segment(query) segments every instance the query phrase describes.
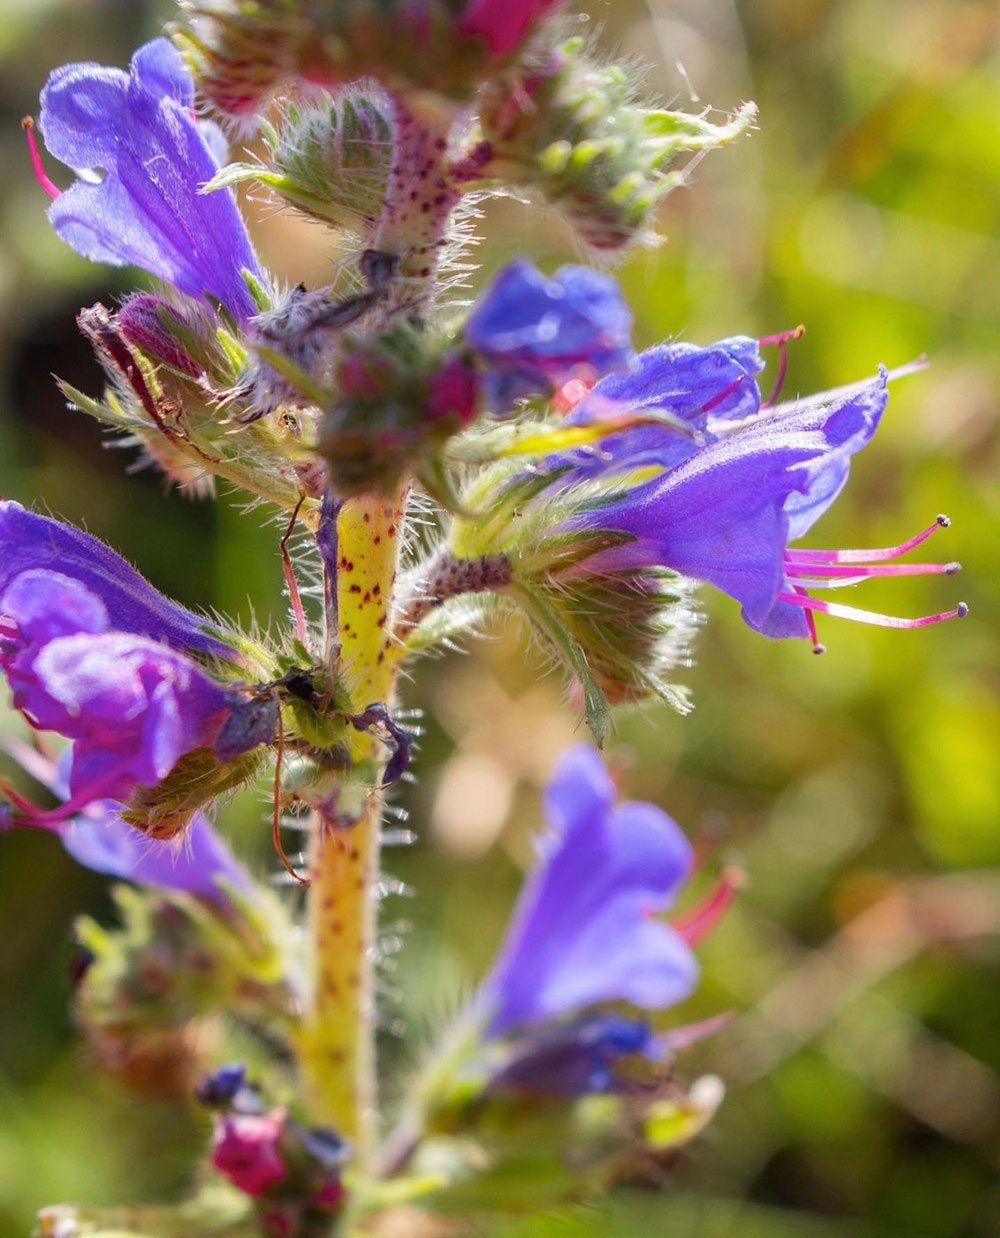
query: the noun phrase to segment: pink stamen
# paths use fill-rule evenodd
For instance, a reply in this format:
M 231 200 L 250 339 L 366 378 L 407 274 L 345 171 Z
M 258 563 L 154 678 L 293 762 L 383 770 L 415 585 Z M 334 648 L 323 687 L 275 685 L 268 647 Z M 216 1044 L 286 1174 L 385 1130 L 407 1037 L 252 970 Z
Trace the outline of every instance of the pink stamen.
M 869 578 L 934 574 L 955 574 L 962 568 L 959 562 L 937 563 L 876 564 L 865 567 L 861 570 L 852 565 L 840 565 L 818 562 L 804 562 L 796 560 L 787 564 L 787 576 L 795 578 L 810 575 L 824 577 L 843 578 L 848 582 L 858 582 Z
M 814 611 L 837 617 L 877 626 L 900 629 L 913 629 L 955 618 L 963 618 L 968 612 L 968 606 L 962 602 L 953 610 L 932 615 L 911 619 L 888 615 L 856 608 L 811 597 L 803 592 L 781 592 L 778 596 L 779 600 L 798 606 L 807 611 Z
M 793 563 L 874 563 L 884 559 L 893 559 L 899 557 L 920 544 L 941 528 L 948 528 L 951 522 L 946 515 L 939 515 L 933 524 L 900 545 L 893 547 L 873 549 L 825 550 L 804 549 L 800 550 L 786 550 L 785 555 L 786 560 Z
M 720 391 L 701 407 L 701 412 L 706 413 L 710 411 L 721 403 L 731 394 L 741 386 L 744 381 L 745 376 L 741 375 Z
M 696 945 L 712 931 L 732 902 L 743 881 L 743 872 L 735 866 L 729 866 L 722 873 L 716 885 L 702 901 L 675 918 L 670 924 L 688 945 Z
M 778 373 L 771 393 L 767 400 L 761 405 L 761 409 L 767 409 L 775 403 L 780 393 L 784 383 L 787 371 L 787 346 L 790 341 L 801 339 L 805 332 L 805 326 L 801 324 L 796 328 L 759 339 L 757 344 L 761 347 L 772 345 L 777 346 L 779 354 Z
M 36 178 L 41 187 L 51 198 L 56 199 L 61 196 L 62 191 L 53 183 L 46 173 L 37 144 L 34 132 L 34 121 L 32 117 L 27 116 L 22 119 L 21 125 L 27 140 L 31 160 Z
M 561 413 L 568 413 L 587 395 L 593 385 L 580 378 L 576 377 L 568 380 L 556 391 L 551 401 L 554 411 Z
M 813 614 L 808 609 L 804 609 L 803 612 L 812 645 L 814 654 L 819 655 L 826 652 L 826 647 L 819 640 L 815 620 Z M 796 595 L 800 595 L 805 596 L 805 590 L 799 586 L 793 583 L 792 588 Z

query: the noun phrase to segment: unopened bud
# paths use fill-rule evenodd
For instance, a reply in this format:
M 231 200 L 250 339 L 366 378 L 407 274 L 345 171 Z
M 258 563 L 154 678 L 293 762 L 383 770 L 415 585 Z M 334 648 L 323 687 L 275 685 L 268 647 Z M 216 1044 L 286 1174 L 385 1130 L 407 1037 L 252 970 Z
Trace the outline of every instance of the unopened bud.
M 292 207 L 335 227 L 349 229 L 366 237 L 372 233 L 381 214 L 393 152 L 393 138 L 387 102 L 376 89 L 351 89 L 318 105 L 299 106 L 289 103 L 278 120 L 261 124 L 267 148 L 265 163 L 235 163 L 224 168 L 210 183 L 209 190 L 245 181 L 255 181 L 268 187 Z
M 375 490 L 389 492 L 405 472 L 415 473 L 450 436 L 467 426 L 476 414 L 479 400 L 479 381 L 472 363 L 461 353 L 437 354 L 422 332 L 400 322 L 391 330 L 371 341 L 353 344 L 341 366 L 339 376 L 340 399 L 326 413 L 320 435 L 320 452 L 325 456 L 333 489 L 342 496 Z
M 689 153 L 722 145 L 748 130 L 756 111 L 745 104 L 728 123 L 714 124 L 701 116 L 638 105 L 630 74 L 618 64 L 600 65 L 585 54 L 581 39 L 570 40 L 544 62 L 486 86 L 480 111 L 483 139 L 491 161 L 564 213 L 586 243 L 599 251 L 619 248 L 646 233 L 653 210 L 669 191 L 683 181 L 682 159 Z
M 562 0 L 382 0 L 377 5 L 370 0 L 181 0 L 186 16 L 173 33 L 176 42 L 190 63 L 200 90 L 222 114 L 242 120 L 261 110 L 273 92 L 298 78 L 329 86 L 345 85 L 368 75 L 397 91 L 415 90 L 431 92 L 457 103 L 471 100 L 481 82 L 510 68 L 547 16 L 561 6 Z

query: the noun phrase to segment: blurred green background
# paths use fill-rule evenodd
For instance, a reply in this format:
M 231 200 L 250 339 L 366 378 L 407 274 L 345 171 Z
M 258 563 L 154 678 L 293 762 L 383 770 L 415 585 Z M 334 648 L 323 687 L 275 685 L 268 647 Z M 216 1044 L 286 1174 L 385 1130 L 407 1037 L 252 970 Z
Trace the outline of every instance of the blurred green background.
M 892 545 L 946 511 L 954 522 L 934 551 L 964 561 L 963 577 L 871 583 L 861 604 L 909 615 L 969 602 L 966 622 L 901 634 L 830 621 L 821 625 L 829 653 L 817 660 L 803 643 L 771 643 L 745 629 L 731 600 L 704 592 L 707 623 L 686 681 L 697 705 L 688 719 L 655 708 L 621 718 L 612 746 L 633 795 L 658 801 L 719 861 L 736 859 L 749 877 L 735 908 L 702 951 L 705 983 L 678 1019 L 734 1010 L 733 1025 L 682 1060 L 684 1074 L 720 1073 L 729 1092 L 715 1125 L 681 1158 L 663 1189 L 632 1192 L 611 1210 L 514 1226 L 517 1235 L 662 1234 L 677 1238 L 943 1238 L 1000 1235 L 1000 806 L 998 393 L 1000 378 L 1000 7 L 984 0 L 611 0 L 587 8 L 603 45 L 654 63 L 649 85 L 681 105 L 759 103 L 760 132 L 703 162 L 662 213 L 666 244 L 634 253 L 621 272 L 637 317 L 636 343 L 808 327 L 790 356 L 788 394 L 839 384 L 927 353 L 931 368 L 894 386 L 885 425 L 813 540 L 820 545 Z M 81 261 L 50 234 L 18 128 L 51 68 L 77 58 L 121 64 L 171 6 L 131 0 L 0 0 L 0 385 L 0 492 L 89 527 L 139 564 L 158 586 L 189 604 L 280 616 L 276 538 L 230 496 L 211 506 L 169 495 L 82 416 L 67 412 L 50 374 L 95 392 L 101 379 L 72 322 L 79 306 L 125 292 L 131 276 Z M 427 710 L 417 786 L 404 797 L 420 841 L 388 858 L 413 895 L 389 901 L 385 920 L 407 922 L 386 1004 L 386 1068 L 406 1069 L 399 1031 L 420 1043 L 484 968 L 499 937 L 538 814 L 537 794 L 555 756 L 580 730 L 559 689 L 512 641 L 495 640 L 420 670 L 404 696 Z M 67 1012 L 71 922 L 80 911 L 110 917 L 105 881 L 74 866 L 51 837 L 21 834 L 0 843 L 0 1236 L 21 1238 L 38 1206 L 58 1200 L 139 1201 L 183 1191 L 201 1132 L 197 1117 L 125 1092 L 98 1072 L 75 1039 Z M 257 207 L 260 254 L 286 279 L 322 282 L 337 256 L 336 239 Z M 549 265 L 573 256 L 572 241 L 556 218 L 507 203 L 488 214 L 487 270 L 521 246 Z M 245 794 L 225 814 L 241 853 L 273 867 L 259 798 Z M 0 729 L 14 735 L 20 723 L 5 710 Z

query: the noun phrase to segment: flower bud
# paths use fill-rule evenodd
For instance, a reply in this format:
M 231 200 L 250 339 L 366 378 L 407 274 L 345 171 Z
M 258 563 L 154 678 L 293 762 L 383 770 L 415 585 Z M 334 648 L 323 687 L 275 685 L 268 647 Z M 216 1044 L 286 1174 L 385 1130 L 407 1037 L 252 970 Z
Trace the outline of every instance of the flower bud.
M 128 299 L 115 316 L 118 330 L 128 343 L 134 345 L 154 361 L 164 364 L 183 375 L 197 379 L 204 369 L 186 349 L 180 335 L 190 337 L 192 329 L 183 316 L 159 298 L 150 294 L 141 294 Z M 175 323 L 177 330 L 171 330 Z
M 262 1195 L 286 1176 L 286 1167 L 278 1149 L 282 1131 L 283 1111 L 276 1110 L 264 1115 L 228 1114 L 218 1119 L 213 1138 L 213 1166 L 233 1183 L 239 1190 L 251 1196 Z
M 638 105 L 633 78 L 620 64 L 602 65 L 588 57 L 579 38 L 566 42 L 540 66 L 530 67 L 486 86 L 479 114 L 488 157 L 476 173 L 488 178 L 491 170 L 533 191 L 564 213 L 585 243 L 600 251 L 621 248 L 647 231 L 653 210 L 671 189 L 684 181 L 679 162 L 685 154 L 722 145 L 748 130 L 756 109 L 746 104 L 727 124 L 715 125 L 701 116 Z
M 260 111 L 273 91 L 297 77 L 325 85 L 341 85 L 369 75 L 395 90 L 432 91 L 454 102 L 471 100 L 481 81 L 508 69 L 548 15 L 560 6 L 561 0 L 355 0 L 188 0 L 182 5 L 188 15 L 174 32 L 175 41 L 189 60 L 201 91 L 220 112 L 240 120 Z
M 209 185 L 213 189 L 243 181 L 255 181 L 268 187 L 291 206 L 320 221 L 369 237 L 381 215 L 393 153 L 392 134 L 388 104 L 376 89 L 351 89 L 314 105 L 289 104 L 276 122 L 261 122 L 267 150 L 265 163 L 235 163 L 223 169 Z
M 175 44 L 188 62 L 199 91 L 219 113 L 239 121 L 252 119 L 278 86 L 296 74 L 311 32 L 306 1 L 298 0 L 181 0 L 185 17 L 170 30 Z
M 339 371 L 340 396 L 325 415 L 320 434 L 320 450 L 327 462 L 331 484 L 336 494 L 349 495 L 370 491 L 390 492 L 404 473 L 417 473 L 430 461 L 436 448 L 471 422 L 477 410 L 480 385 L 471 362 L 460 352 L 440 353 L 422 332 L 400 321 L 390 330 L 372 340 L 351 343 Z
M 282 970 L 280 910 L 269 902 L 230 891 L 225 905 L 217 905 L 181 892 L 116 885 L 112 893 L 120 915 L 120 927 L 105 929 L 86 917 L 76 922 L 77 939 L 94 957 L 76 989 L 74 1013 L 91 1047 L 102 1063 L 130 1084 L 148 1091 L 158 1086 L 154 1064 L 159 1064 L 161 1088 L 190 1091 L 204 1066 L 201 1055 L 215 1047 L 213 1028 L 218 1015 L 237 1012 L 254 1019 L 279 1020 L 287 1017 L 294 1001 Z

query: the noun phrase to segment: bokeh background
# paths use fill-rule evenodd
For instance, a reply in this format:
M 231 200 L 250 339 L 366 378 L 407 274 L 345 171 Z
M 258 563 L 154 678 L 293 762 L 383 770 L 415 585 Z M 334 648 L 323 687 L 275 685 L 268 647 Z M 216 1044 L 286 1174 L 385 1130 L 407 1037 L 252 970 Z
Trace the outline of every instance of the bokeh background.
M 612 746 L 631 794 L 660 802 L 697 838 L 710 866 L 738 861 L 749 878 L 736 906 L 703 950 L 704 985 L 678 1018 L 734 1011 L 731 1027 L 684 1058 L 684 1074 L 720 1073 L 729 1093 L 717 1120 L 658 1190 L 632 1191 L 612 1210 L 518 1223 L 509 1234 L 669 1235 L 673 1238 L 983 1238 L 1000 1234 L 1000 817 L 998 382 L 1000 371 L 1000 8 L 987 0 L 608 0 L 586 8 L 602 44 L 652 63 L 649 86 L 679 104 L 759 102 L 760 132 L 705 161 L 664 209 L 662 247 L 635 252 L 621 272 L 637 316 L 636 343 L 767 333 L 804 322 L 808 333 L 792 350 L 787 391 L 804 393 L 928 355 L 930 368 L 895 385 L 884 427 L 816 536 L 820 545 L 894 544 L 945 510 L 954 521 L 934 550 L 966 565 L 962 578 L 869 583 L 863 604 L 913 615 L 968 601 L 967 621 L 903 634 L 827 621 L 824 659 L 797 643 L 771 643 L 744 628 L 731 601 L 708 593 L 695 666 L 683 674 L 697 705 L 687 719 L 656 707 L 621 718 Z M 86 264 L 50 235 L 18 125 L 53 67 L 80 58 L 119 64 L 171 9 L 166 0 L 0 0 L 0 492 L 86 526 L 128 555 L 165 591 L 192 605 L 280 616 L 277 541 L 230 496 L 211 506 L 173 497 L 62 402 L 50 374 L 95 391 L 101 379 L 72 322 L 79 306 L 126 292 L 132 276 Z M 555 756 L 580 730 L 556 683 L 510 638 L 497 638 L 419 669 L 405 699 L 427 710 L 417 786 L 404 796 L 418 843 L 388 856 L 391 869 L 410 890 L 385 908 L 402 932 L 386 1002 L 386 1069 L 406 1069 L 399 1030 L 420 1041 L 484 968 L 499 937 L 539 815 L 538 792 Z M 74 866 L 53 838 L 25 834 L 0 841 L 0 1236 L 22 1238 L 38 1205 L 60 1200 L 140 1201 L 183 1191 L 202 1129 L 196 1116 L 126 1092 L 99 1074 L 75 1039 L 67 1012 L 71 922 L 80 911 L 111 918 L 106 882 Z M 335 236 L 257 210 L 260 254 L 285 278 L 324 282 L 338 253 Z M 508 203 L 487 215 L 486 269 L 520 248 L 550 266 L 575 254 L 558 219 Z M 225 815 L 240 852 L 272 867 L 259 797 L 243 795 Z M 18 732 L 18 719 L 4 711 L 2 735 Z

